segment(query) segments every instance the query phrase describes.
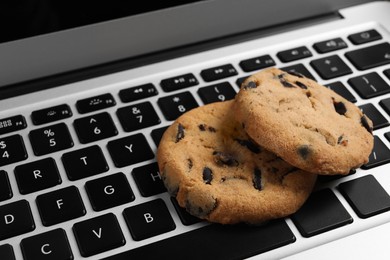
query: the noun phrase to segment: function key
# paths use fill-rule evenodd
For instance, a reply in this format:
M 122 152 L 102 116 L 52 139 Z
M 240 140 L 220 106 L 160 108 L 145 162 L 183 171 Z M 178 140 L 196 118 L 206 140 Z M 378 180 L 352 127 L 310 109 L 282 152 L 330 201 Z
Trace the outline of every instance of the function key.
M 345 54 L 346 56 L 356 68 L 360 70 L 364 70 L 384 65 L 390 63 L 390 43 L 385 43 L 376 45 L 360 49 L 348 52 Z
M 234 98 L 236 94 L 236 92 L 233 88 L 229 82 L 224 82 L 217 84 L 200 88 L 199 87 L 198 93 L 204 103 L 207 104 L 215 102 L 229 100 Z
M 201 71 L 201 75 L 204 80 L 204 81 L 208 82 L 217 80 L 233 76 L 238 74 L 238 73 L 234 67 L 230 64 L 225 64 L 227 65 L 223 65 L 207 69 Z
M 181 115 L 190 110 L 196 107 L 198 107 L 198 105 L 196 101 L 190 92 L 182 92 L 184 93 L 179 93 L 174 95 L 163 97 L 158 99 L 158 104 L 164 115 L 167 120 L 174 120 Z
M 63 104 L 61 105 L 60 105 L 43 109 L 34 111 L 32 112 L 31 117 L 34 124 L 35 125 L 39 125 L 56 121 L 71 117 L 72 116 L 72 112 L 70 108 L 67 104 Z
M 385 127 L 389 125 L 389 123 L 387 120 L 379 111 L 373 104 L 369 103 L 368 104 L 360 105 L 359 107 L 362 112 L 369 118 L 372 120 L 373 124 L 373 130 L 376 130 Z
M 317 81 L 316 80 L 312 74 L 309 71 L 303 64 L 297 64 L 293 65 L 281 68 L 280 69 L 284 71 L 298 74 L 302 74 L 302 75 L 315 81 Z
M 366 169 L 370 169 L 390 162 L 390 151 L 389 149 L 378 136 L 374 136 L 374 147 L 369 157 L 369 162 L 364 165 L 360 168 Z M 385 132 L 385 136 L 389 141 L 390 139 L 390 132 L 386 133 Z
M 354 77 L 348 80 L 348 82 L 362 98 L 366 99 L 371 98 L 385 94 L 390 92 L 390 86 L 375 72 L 374 72 L 360 76 Z
M 275 62 L 270 55 L 263 55 L 265 56 L 261 56 L 245 60 L 241 61 L 239 64 L 242 69 L 246 72 L 250 72 L 253 71 L 258 70 L 272 66 L 275 66 Z
M 22 115 L 18 115 L 16 116 L 0 119 L 0 135 L 20 130 L 26 128 L 27 126 L 25 119 Z
M 340 38 L 335 38 L 333 39 L 324 41 L 316 43 L 312 46 L 316 49 L 317 52 L 321 53 L 325 53 L 341 49 L 346 48 L 347 46 L 346 42 Z
M 28 155 L 22 138 L 20 135 L 12 135 L 14 136 L 3 137 L 5 138 L 0 138 L 0 166 L 2 166 L 13 163 L 21 161 L 27 159 Z
M 153 107 L 150 102 L 141 103 L 134 105 L 130 106 L 121 108 L 117 110 L 117 115 L 120 121 L 122 126 L 126 132 L 129 132 L 159 124 L 161 121 Z
M 373 41 L 382 39 L 382 36 L 375 30 L 367 30 L 369 31 L 365 31 L 353 34 L 348 36 L 348 38 L 353 44 L 357 45 Z
M 342 82 L 339 81 L 325 85 L 328 88 L 332 90 L 349 101 L 356 104 L 357 100 L 353 95 L 345 86 Z
M 6 239 L 15 236 L 29 232 L 35 230 L 35 225 L 31 211 L 29 203 L 25 200 L 21 200 L 4 205 L 0 206 L 0 240 Z
M 3 201 L 11 198 L 13 195 L 9 180 L 7 172 L 3 171 L 5 170 L 0 170 L 0 201 Z
M 126 102 L 125 103 L 134 101 L 149 97 L 154 96 L 158 94 L 158 92 L 156 88 L 152 83 L 147 83 L 149 84 L 145 84 L 125 89 L 124 89 L 119 92 L 119 96 L 122 102 Z
M 188 74 L 178 76 L 162 80 L 160 84 L 162 88 L 165 92 L 169 92 L 189 87 L 194 86 L 199 84 L 198 80 L 196 78 L 192 73 L 188 73 Z
M 304 46 L 300 46 L 302 47 L 299 47 L 283 51 L 277 53 L 278 58 L 283 62 L 288 62 L 297 60 L 309 57 L 313 56 L 312 55 L 311 51 L 306 47 Z
M 112 95 L 108 93 L 106 94 L 105 94 L 88 98 L 77 101 L 76 104 L 77 110 L 82 114 L 99 110 L 114 106 L 116 105 L 116 103 Z
M 81 143 L 88 143 L 96 141 L 117 135 L 118 132 L 113 121 L 111 117 L 106 111 L 102 113 L 82 118 L 76 119 L 74 122 L 74 126 L 78 136 Z
M 339 56 L 335 55 L 331 56 L 315 60 L 309 63 L 311 64 L 311 65 L 323 79 L 331 79 L 352 73 L 352 71 Z

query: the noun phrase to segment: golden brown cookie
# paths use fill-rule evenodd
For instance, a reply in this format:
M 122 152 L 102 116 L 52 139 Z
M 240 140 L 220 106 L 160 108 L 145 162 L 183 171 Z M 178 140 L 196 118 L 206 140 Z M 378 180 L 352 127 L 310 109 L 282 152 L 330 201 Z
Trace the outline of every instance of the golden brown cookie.
M 235 108 L 236 119 L 243 124 L 245 130 L 252 139 L 265 148 L 273 152 L 291 164 L 306 171 L 321 174 L 348 174 L 351 169 L 355 169 L 368 162 L 368 158 L 373 148 L 372 121 L 363 114 L 359 108 L 336 93 L 312 80 L 297 74 L 290 74 L 275 68 L 271 68 L 257 73 L 246 79 L 236 97 Z
M 298 169 L 288 164 L 272 153 L 265 150 L 253 142 L 243 130 L 240 123 L 235 121 L 232 114 L 233 100 L 206 105 L 192 110 L 179 117 L 165 132 L 158 147 L 157 156 L 160 172 L 169 193 L 176 198 L 180 206 L 184 207 L 190 214 L 209 221 L 225 224 L 230 224 L 242 222 L 257 224 L 273 219 L 287 216 L 299 209 L 311 192 L 317 176 Z

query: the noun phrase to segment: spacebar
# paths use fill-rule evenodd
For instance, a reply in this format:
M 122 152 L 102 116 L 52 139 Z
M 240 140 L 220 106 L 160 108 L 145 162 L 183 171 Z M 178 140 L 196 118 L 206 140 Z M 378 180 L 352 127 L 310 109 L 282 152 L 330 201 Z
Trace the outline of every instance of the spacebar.
M 104 259 L 107 260 L 142 259 L 240 259 L 249 257 L 280 247 L 294 242 L 295 238 L 292 232 L 284 220 L 277 220 L 262 226 L 250 226 L 242 225 L 226 226 L 214 224 L 179 235 L 125 252 Z

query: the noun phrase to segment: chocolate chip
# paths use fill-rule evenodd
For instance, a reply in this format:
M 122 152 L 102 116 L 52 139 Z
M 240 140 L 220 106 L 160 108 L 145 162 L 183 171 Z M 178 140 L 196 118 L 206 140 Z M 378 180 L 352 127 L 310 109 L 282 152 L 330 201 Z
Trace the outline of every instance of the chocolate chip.
M 176 137 L 176 142 L 177 144 L 180 140 L 184 138 L 184 127 L 180 124 L 178 124 L 178 131 Z
M 262 186 L 262 178 L 260 169 L 256 168 L 254 169 L 253 184 L 255 188 L 256 189 L 260 191 L 261 191 L 263 187 Z
M 216 131 L 216 129 L 214 127 L 208 126 L 204 124 L 200 124 L 199 126 L 198 124 L 198 128 L 202 131 L 204 131 L 208 130 L 210 132 L 215 133 Z
M 361 123 L 363 127 L 365 127 L 368 132 L 372 134 L 373 130 L 373 129 L 369 124 L 367 119 L 365 115 L 364 114 L 361 118 Z
M 214 158 L 217 164 L 221 165 L 225 165 L 230 167 L 237 166 L 239 165 L 238 161 L 230 154 L 225 153 L 221 152 L 213 152 Z
M 191 170 L 193 166 L 193 163 L 191 159 L 187 159 L 188 165 L 189 170 Z
M 294 71 L 288 71 L 287 73 L 291 75 L 296 76 L 300 78 L 304 78 L 304 75 L 298 72 Z
M 261 151 L 259 146 L 250 140 L 235 139 L 235 141 L 236 141 L 241 145 L 245 147 L 251 151 L 252 152 L 256 154 L 260 153 Z
M 249 81 L 246 85 L 243 86 L 244 89 L 250 89 L 257 88 L 257 84 L 253 81 Z
M 198 124 L 198 128 L 202 131 L 206 131 L 206 126 L 204 124 L 200 124 L 199 126 Z
M 211 184 L 212 178 L 213 180 L 212 170 L 210 168 L 206 167 L 203 170 L 203 179 L 206 184 Z
M 348 144 L 348 140 L 344 138 L 344 135 L 342 135 L 338 137 L 337 144 L 345 146 Z
M 297 151 L 298 151 L 298 153 L 301 157 L 302 159 L 307 160 L 310 154 L 311 154 L 311 150 L 308 145 L 303 145 L 299 147 Z
M 304 89 L 308 89 L 308 87 L 304 84 L 298 81 L 296 81 L 295 84 L 301 88 Z
M 287 88 L 293 88 L 296 87 L 287 81 L 286 80 L 284 77 L 284 74 L 279 74 L 281 75 L 278 75 L 279 80 L 282 85 Z
M 345 114 L 347 111 L 347 109 L 344 103 L 342 102 L 338 102 L 334 101 L 334 103 L 333 101 L 334 107 L 337 113 L 341 115 L 345 115 Z

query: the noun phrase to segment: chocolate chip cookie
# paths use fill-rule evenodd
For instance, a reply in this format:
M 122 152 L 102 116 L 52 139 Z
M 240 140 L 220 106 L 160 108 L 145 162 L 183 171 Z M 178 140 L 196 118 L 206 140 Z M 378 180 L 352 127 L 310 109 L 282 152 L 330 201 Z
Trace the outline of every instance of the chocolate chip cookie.
M 256 224 L 262 223 L 268 220 L 287 216 L 299 209 L 311 192 L 316 180 L 316 175 L 302 171 L 290 165 L 274 154 L 267 151 L 252 141 L 243 129 L 241 124 L 234 120 L 232 112 L 234 101 L 214 103 L 191 110 L 180 117 L 166 130 L 160 142 L 157 153 L 158 164 L 162 178 L 169 193 L 176 198 L 179 204 L 191 214 L 202 219 L 223 224 L 230 224 L 242 222 Z
M 368 158 L 373 148 L 373 125 L 370 119 L 362 113 L 359 108 L 336 93 L 312 80 L 296 73 L 288 73 L 274 68 L 270 68 L 253 75 L 245 80 L 235 100 L 235 115 L 237 120 L 241 122 L 247 133 L 254 141 L 296 167 L 309 172 L 328 175 L 337 174 L 348 174 L 351 169 L 355 169 L 368 162 Z

